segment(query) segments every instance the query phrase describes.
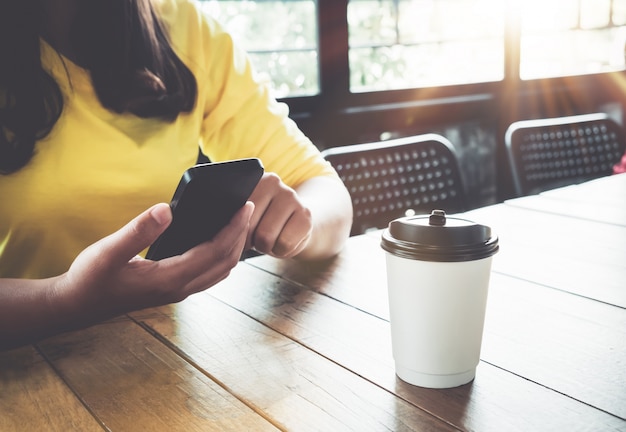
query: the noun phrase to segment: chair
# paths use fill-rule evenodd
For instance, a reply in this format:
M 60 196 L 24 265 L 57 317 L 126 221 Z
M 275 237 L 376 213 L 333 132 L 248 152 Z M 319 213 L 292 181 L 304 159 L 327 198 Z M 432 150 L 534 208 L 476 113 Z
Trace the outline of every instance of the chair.
M 435 134 L 424 134 L 409 137 L 371 143 L 342 146 L 323 150 L 322 154 L 335 168 L 348 189 L 352 199 L 354 218 L 351 235 L 361 234 L 368 230 L 386 227 L 391 220 L 407 215 L 429 213 L 434 209 L 442 209 L 449 213 L 465 211 L 465 192 L 454 147 L 445 137 Z
M 619 160 L 624 151 L 626 144 L 623 129 L 604 113 L 589 114 L 536 120 L 525 120 L 512 123 L 508 128 L 505 135 L 505 142 L 511 166 L 516 192 L 519 197 L 612 174 L 612 168 Z

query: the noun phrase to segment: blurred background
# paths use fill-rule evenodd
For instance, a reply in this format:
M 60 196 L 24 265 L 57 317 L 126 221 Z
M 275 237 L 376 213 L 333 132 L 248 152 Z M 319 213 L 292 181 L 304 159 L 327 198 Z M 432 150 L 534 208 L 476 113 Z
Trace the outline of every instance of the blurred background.
M 624 124 L 626 25 L 626 0 L 222 0 L 203 0 L 202 4 L 206 12 L 220 20 L 249 53 L 258 71 L 267 81 L 278 98 L 289 105 L 291 116 L 320 149 L 432 132 L 439 133 L 449 139 L 457 150 L 471 208 L 481 207 L 514 196 L 511 171 L 504 146 L 504 132 L 511 123 L 518 120 L 598 112 L 606 112 L 620 124 Z

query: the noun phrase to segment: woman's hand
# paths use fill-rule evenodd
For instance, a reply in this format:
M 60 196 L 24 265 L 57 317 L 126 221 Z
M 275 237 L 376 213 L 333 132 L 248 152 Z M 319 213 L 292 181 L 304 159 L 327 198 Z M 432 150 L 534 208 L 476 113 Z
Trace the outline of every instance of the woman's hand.
M 255 203 L 255 209 L 250 222 L 250 229 L 245 248 L 253 248 L 259 252 L 281 258 L 287 258 L 295 256 L 305 248 L 311 236 L 313 227 L 311 212 L 300 200 L 295 190 L 285 185 L 275 173 L 265 173 L 250 197 L 251 201 Z
M 250 230 L 246 244 L 246 248 L 253 248 L 259 252 L 281 258 L 297 257 L 303 259 L 325 259 L 338 253 L 349 234 L 352 221 L 352 207 L 349 194 L 340 180 L 328 177 L 315 177 L 306 181 L 293 189 L 284 184 L 276 174 L 266 172 L 249 199 L 255 203 L 255 210 L 250 222 Z
M 40 338 L 64 331 L 81 328 L 127 312 L 180 301 L 192 294 L 210 287 L 225 278 L 238 262 L 244 246 L 254 205 L 249 201 L 211 241 L 200 244 L 184 254 L 159 261 L 146 260 L 137 255 L 155 241 L 171 222 L 172 215 L 168 204 L 158 204 L 147 210 L 116 232 L 91 245 L 79 254 L 65 274 L 49 279 L 34 280 L 16 279 L 0 279 L 0 349 L 32 342 Z
M 56 291 L 62 297 L 73 300 L 74 306 L 101 309 L 105 316 L 180 301 L 192 294 L 212 286 L 226 277 L 239 260 L 245 243 L 248 225 L 254 206 L 248 202 L 233 218 L 229 224 L 211 241 L 203 243 L 181 255 L 158 261 L 145 260 L 137 255 L 155 241 L 171 221 L 171 211 L 166 204 L 156 205 L 142 214 L 118 231 L 87 248 L 80 254 L 57 286 Z

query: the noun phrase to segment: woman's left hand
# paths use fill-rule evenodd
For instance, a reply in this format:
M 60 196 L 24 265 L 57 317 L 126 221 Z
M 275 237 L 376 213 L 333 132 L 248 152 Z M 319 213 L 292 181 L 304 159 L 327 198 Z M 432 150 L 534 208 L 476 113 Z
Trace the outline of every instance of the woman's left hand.
M 250 221 L 250 228 L 246 244 L 247 249 L 253 248 L 258 252 L 281 258 L 287 258 L 294 257 L 306 247 L 312 235 L 313 225 L 311 211 L 303 204 L 295 190 L 284 184 L 275 173 L 265 173 L 249 199 L 255 204 L 255 210 Z

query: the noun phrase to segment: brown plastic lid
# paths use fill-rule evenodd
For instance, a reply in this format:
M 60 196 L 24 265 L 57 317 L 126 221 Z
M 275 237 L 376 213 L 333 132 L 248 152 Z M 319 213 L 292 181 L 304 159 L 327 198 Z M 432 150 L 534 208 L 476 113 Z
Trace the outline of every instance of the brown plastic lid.
M 405 258 L 425 261 L 446 262 L 473 261 L 494 255 L 499 250 L 498 237 L 492 233 L 491 228 L 462 218 L 448 217 L 443 210 L 434 210 L 430 215 L 424 215 L 400 218 L 392 221 L 382 234 L 381 246 L 384 250 L 394 255 Z

